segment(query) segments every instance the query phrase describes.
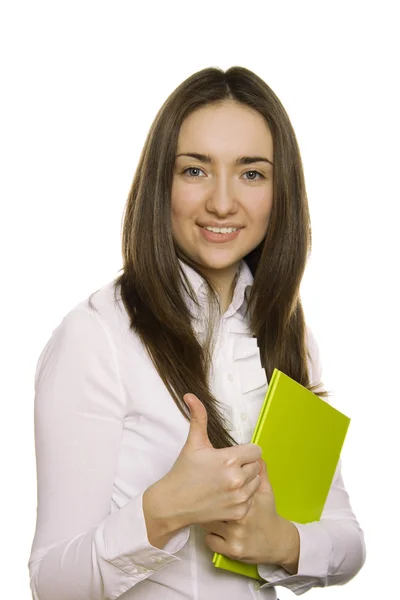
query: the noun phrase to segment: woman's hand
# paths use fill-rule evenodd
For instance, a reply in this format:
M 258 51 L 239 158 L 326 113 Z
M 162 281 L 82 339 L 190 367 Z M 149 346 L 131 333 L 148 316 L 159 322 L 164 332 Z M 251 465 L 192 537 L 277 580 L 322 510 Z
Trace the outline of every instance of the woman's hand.
M 205 542 L 212 550 L 235 560 L 255 564 L 273 564 L 280 565 L 293 574 L 297 572 L 299 555 L 299 537 L 297 528 L 290 522 L 276 514 L 274 494 L 268 478 L 267 469 L 264 461 L 260 458 L 261 470 L 261 484 L 254 496 L 251 508 L 243 519 L 232 521 L 227 520 L 210 522 L 202 526 L 206 530 Z
M 206 523 L 212 521 L 236 521 L 244 518 L 251 507 L 252 497 L 260 486 L 261 480 L 259 476 L 261 451 L 260 447 L 254 444 L 246 444 L 220 449 L 214 449 L 207 435 L 207 413 L 204 406 L 194 394 L 185 394 L 184 399 L 191 411 L 190 429 L 187 440 L 172 468 L 163 478 L 152 485 L 144 494 L 144 509 L 149 531 L 152 520 L 157 519 L 161 522 L 170 524 L 166 529 L 175 531 L 188 525 Z

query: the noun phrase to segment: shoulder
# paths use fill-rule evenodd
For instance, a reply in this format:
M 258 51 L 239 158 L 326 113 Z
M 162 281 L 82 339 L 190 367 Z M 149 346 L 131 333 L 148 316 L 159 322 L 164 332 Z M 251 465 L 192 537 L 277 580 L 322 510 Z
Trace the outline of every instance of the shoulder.
M 107 334 L 113 336 L 116 331 L 129 327 L 129 318 L 121 298 L 120 289 L 115 287 L 114 281 L 110 281 L 71 308 L 69 312 L 64 317 L 60 325 L 78 322 L 82 324 L 86 322 L 94 324 L 106 330 Z
M 110 323 L 118 317 L 123 318 L 127 316 L 121 297 L 120 288 L 116 287 L 114 281 L 110 281 L 104 285 L 74 306 L 66 316 L 79 310 L 86 311 L 91 314 L 97 314 L 99 318 L 105 322 Z
M 108 283 L 79 302 L 69 310 L 53 330 L 51 335 L 41 352 L 37 364 L 35 379 L 37 381 L 40 368 L 51 360 L 57 360 L 68 355 L 80 358 L 81 362 L 93 361 L 105 356 L 110 352 L 115 353 L 115 349 L 125 331 L 129 331 L 129 319 L 119 294 L 115 289 L 114 281 Z

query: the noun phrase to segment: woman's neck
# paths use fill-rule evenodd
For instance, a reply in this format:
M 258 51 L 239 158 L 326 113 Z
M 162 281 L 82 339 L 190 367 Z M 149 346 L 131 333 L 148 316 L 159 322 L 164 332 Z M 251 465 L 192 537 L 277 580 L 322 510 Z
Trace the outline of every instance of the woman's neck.
M 205 270 L 203 271 L 205 276 L 209 279 L 216 290 L 218 294 L 222 313 L 225 313 L 232 301 L 233 296 L 237 280 L 239 273 L 240 263 L 235 265 L 231 268 L 218 271 L 213 270 L 212 272 Z

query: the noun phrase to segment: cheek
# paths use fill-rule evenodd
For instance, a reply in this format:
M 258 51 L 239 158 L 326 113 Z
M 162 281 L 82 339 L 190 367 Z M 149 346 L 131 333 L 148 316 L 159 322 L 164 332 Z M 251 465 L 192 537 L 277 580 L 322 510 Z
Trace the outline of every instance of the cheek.
M 178 186 L 171 193 L 171 211 L 172 219 L 176 221 L 186 220 L 191 220 L 195 219 L 198 211 L 199 203 L 199 194 L 192 190 Z
M 194 218 L 193 211 L 190 202 L 187 201 L 185 195 L 176 191 L 172 197 L 171 195 L 171 221 L 172 233 L 175 239 L 179 241 L 184 237 L 187 237 L 189 231 L 192 225 Z
M 176 222 L 180 217 L 184 208 L 184 204 L 182 201 L 182 196 L 176 188 L 172 190 L 171 199 L 171 213 L 172 223 Z
M 182 202 L 178 201 L 171 201 L 171 215 L 172 225 L 178 226 L 176 225 L 182 226 L 182 224 L 190 218 L 190 211 L 187 203 Z
M 260 230 L 264 231 L 264 234 L 268 227 L 272 209 L 272 195 L 266 198 L 262 198 L 259 203 L 254 204 L 251 211 L 252 221 L 257 224 Z

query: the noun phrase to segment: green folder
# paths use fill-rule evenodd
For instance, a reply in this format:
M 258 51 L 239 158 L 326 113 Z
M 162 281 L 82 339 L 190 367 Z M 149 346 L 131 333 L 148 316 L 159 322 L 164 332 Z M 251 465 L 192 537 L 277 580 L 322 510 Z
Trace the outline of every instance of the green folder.
M 267 465 L 269 479 L 274 492 L 277 513 L 288 520 L 300 523 L 308 523 L 320 520 L 351 419 L 280 371 L 275 368 L 270 382 L 251 441 L 261 447 L 263 459 Z M 263 581 L 258 573 L 257 566 L 230 559 L 215 552 L 212 563 L 217 567 Z

